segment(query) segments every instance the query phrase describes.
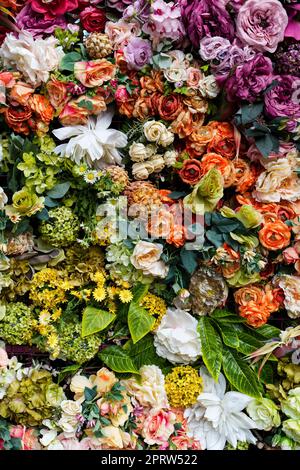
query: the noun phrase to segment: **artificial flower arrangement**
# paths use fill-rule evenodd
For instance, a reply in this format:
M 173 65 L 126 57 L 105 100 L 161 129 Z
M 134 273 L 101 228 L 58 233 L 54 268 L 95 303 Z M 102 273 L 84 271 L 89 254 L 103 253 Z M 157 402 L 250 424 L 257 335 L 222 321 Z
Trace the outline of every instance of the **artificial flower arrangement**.
M 299 143 L 300 135 L 300 42 L 299 4 L 292 0 L 106 0 L 2 0 L 0 32 L 0 214 L 1 246 L 0 269 L 0 449 L 39 450 L 167 449 L 171 450 L 278 449 L 300 450 L 300 217 Z

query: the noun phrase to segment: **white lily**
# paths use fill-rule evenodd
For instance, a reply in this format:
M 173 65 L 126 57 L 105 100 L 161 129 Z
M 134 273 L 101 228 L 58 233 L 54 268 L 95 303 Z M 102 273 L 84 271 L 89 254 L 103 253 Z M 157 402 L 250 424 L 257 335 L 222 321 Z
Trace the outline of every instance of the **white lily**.
M 256 423 L 241 411 L 251 402 L 252 398 L 239 392 L 226 392 L 226 380 L 221 373 L 217 384 L 209 374 L 206 368 L 202 366 L 200 374 L 203 378 L 204 386 L 204 390 L 199 396 L 196 404 L 191 407 L 186 409 L 184 415 L 187 419 L 188 425 L 189 435 L 200 441 L 202 449 L 213 450 L 223 450 L 227 441 L 235 448 L 238 441 L 253 443 L 257 442 L 250 429 L 256 428 Z
M 98 169 L 104 168 L 110 165 L 121 165 L 122 158 L 117 148 L 124 148 L 127 144 L 127 138 L 125 134 L 120 131 L 113 129 L 108 129 L 111 124 L 113 117 L 113 110 L 109 109 L 97 117 L 89 117 L 87 125 L 66 126 L 53 131 L 53 134 L 61 141 L 69 139 L 68 143 L 62 144 L 56 147 L 54 151 L 63 157 L 65 156 L 70 158 L 79 165 L 83 160 L 91 167 Z

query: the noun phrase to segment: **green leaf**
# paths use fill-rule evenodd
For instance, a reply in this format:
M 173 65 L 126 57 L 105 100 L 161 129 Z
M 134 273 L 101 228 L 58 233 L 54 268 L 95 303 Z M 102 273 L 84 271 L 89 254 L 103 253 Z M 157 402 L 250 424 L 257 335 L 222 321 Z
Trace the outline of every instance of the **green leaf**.
M 133 302 L 134 302 L 138 303 L 147 293 L 149 289 L 149 285 L 142 284 L 138 284 L 133 290 Z
M 261 395 L 260 388 L 260 384 L 258 379 L 256 375 L 246 362 L 240 358 L 238 354 L 233 350 L 228 348 L 224 348 L 222 353 L 223 361 L 223 370 L 225 375 L 227 379 L 231 384 L 236 389 L 240 392 L 248 395 L 254 398 L 259 398 Z
M 225 309 L 217 309 L 209 316 L 215 319 L 230 317 L 232 317 L 234 314 L 231 312 Z
M 95 386 L 92 388 L 85 387 L 84 392 L 84 396 L 86 401 L 92 401 L 97 395 L 97 387 Z
M 60 383 L 69 375 L 73 375 L 83 366 L 76 364 L 74 364 L 66 367 L 59 372 L 58 379 L 58 383 Z
M 256 138 L 255 140 L 255 144 L 258 149 L 264 157 L 268 157 L 269 156 L 271 152 L 276 152 L 278 149 L 278 144 L 279 146 L 278 140 L 276 137 L 270 134 L 265 134 L 264 136 Z
M 92 111 L 93 109 L 93 103 L 91 101 L 84 99 L 82 99 L 78 104 L 79 107 L 87 109 L 88 111 Z
M 255 332 L 259 334 L 265 338 L 268 339 L 278 338 L 281 332 L 281 330 L 271 325 L 266 324 L 256 329 Z
M 239 339 L 239 343 L 237 349 L 240 352 L 246 355 L 250 354 L 264 345 L 264 343 L 260 341 L 256 338 L 246 332 L 241 331 L 237 333 Z
M 54 188 L 49 191 L 48 190 L 47 196 L 54 199 L 60 199 L 64 197 L 68 191 L 70 187 L 71 183 L 69 182 L 63 182 L 65 183 L 60 183 L 55 186 Z
M 138 374 L 139 372 L 128 352 L 118 346 L 110 346 L 102 350 L 99 354 L 99 358 L 111 369 L 116 372 L 123 373 L 131 373 Z
M 56 207 L 60 204 L 58 202 L 54 200 L 47 196 L 46 195 L 44 203 L 46 207 L 50 207 L 51 208 Z
M 238 349 L 239 343 L 239 338 L 236 332 L 232 327 L 231 325 L 221 324 L 217 324 L 222 337 L 224 344 L 234 349 Z
M 149 334 L 137 343 L 135 344 L 130 340 L 126 345 L 126 350 L 130 356 L 133 360 L 137 368 L 140 369 L 144 365 L 156 365 L 162 368 L 168 366 L 167 361 L 157 355 L 153 342 L 153 336 Z
M 130 333 L 134 344 L 136 343 L 152 330 L 153 326 L 155 322 L 155 318 L 148 313 L 145 309 L 139 306 L 139 305 L 132 301 L 129 308 L 128 315 L 128 324 Z
M 197 267 L 197 254 L 195 251 L 182 249 L 180 253 L 180 258 L 183 266 L 188 273 L 191 274 L 194 272 Z
M 243 125 L 251 123 L 262 113 L 263 109 L 264 106 L 262 102 L 259 103 L 243 105 L 241 109 L 242 121 Z
M 174 200 L 177 200 L 182 198 L 186 196 L 187 194 L 186 192 L 174 191 L 169 194 L 168 193 L 168 197 Z
M 115 320 L 116 316 L 114 313 L 109 312 L 89 306 L 88 306 L 83 310 L 82 327 L 82 337 L 85 337 L 94 334 L 103 330 L 110 324 Z
M 82 56 L 79 53 L 75 52 L 71 52 L 66 54 L 65 54 L 60 63 L 60 70 L 64 70 L 73 72 L 74 70 L 74 63 L 82 60 Z
M 210 319 L 204 316 L 200 318 L 197 329 L 200 335 L 201 342 L 202 348 L 202 357 L 205 364 L 208 370 L 214 379 L 217 382 L 220 373 L 222 362 L 222 342 L 220 337 L 218 333 L 213 326 Z
M 49 219 L 49 214 L 46 208 L 44 207 L 43 209 L 38 212 L 36 216 L 39 220 L 44 221 Z

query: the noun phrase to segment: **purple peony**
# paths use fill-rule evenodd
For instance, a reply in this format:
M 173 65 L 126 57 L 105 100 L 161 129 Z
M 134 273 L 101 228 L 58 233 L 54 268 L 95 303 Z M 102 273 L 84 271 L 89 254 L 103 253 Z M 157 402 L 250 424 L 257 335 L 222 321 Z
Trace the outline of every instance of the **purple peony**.
M 114 8 L 121 12 L 125 10 L 132 2 L 132 0 L 107 0 L 107 6 L 113 8 Z
M 152 49 L 150 40 L 146 40 L 136 37 L 132 38 L 124 49 L 124 56 L 130 70 L 140 70 L 149 63 L 152 56 Z
M 228 0 L 179 0 L 179 4 L 181 8 L 182 18 L 188 35 L 194 47 L 198 48 L 202 38 L 206 36 L 221 36 L 230 40 L 234 40 L 234 25 L 230 15 L 227 10 L 226 7 Z
M 51 19 L 45 19 L 43 14 L 38 13 L 33 11 L 29 3 L 19 12 L 16 18 L 16 23 L 17 27 L 21 30 L 25 30 L 29 32 L 34 36 L 40 36 L 46 34 L 52 34 L 56 28 L 60 28 L 64 29 L 67 28 L 67 24 L 66 20 L 64 16 L 58 16 Z
M 244 100 L 253 103 L 262 91 L 264 90 L 271 84 L 273 75 L 273 69 L 271 60 L 260 53 L 256 55 L 253 59 L 237 67 L 236 68 L 232 76 L 227 80 L 226 87 L 227 97 L 229 101 Z
M 275 86 L 270 89 L 265 95 L 265 113 L 271 118 L 283 117 L 294 118 L 300 118 L 300 79 L 291 75 L 280 75 L 273 78 L 277 82 Z
M 284 39 L 284 34 L 288 21 L 288 16 L 285 9 L 279 0 L 247 0 L 243 6 L 239 10 L 236 22 L 237 35 L 242 42 L 253 47 L 257 50 L 262 52 L 266 51 L 275 53 L 278 43 Z

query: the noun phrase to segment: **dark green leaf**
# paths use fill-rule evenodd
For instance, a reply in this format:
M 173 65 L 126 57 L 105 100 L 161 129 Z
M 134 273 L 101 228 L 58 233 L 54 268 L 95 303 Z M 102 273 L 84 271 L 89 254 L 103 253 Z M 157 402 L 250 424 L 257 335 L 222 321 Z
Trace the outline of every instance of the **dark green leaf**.
M 224 343 L 228 346 L 234 349 L 238 349 L 239 343 L 239 338 L 236 331 L 233 329 L 231 325 L 221 324 L 217 323 L 220 332 Z
M 258 379 L 255 373 L 248 365 L 234 350 L 227 348 L 223 348 L 223 354 L 222 352 L 223 362 L 223 370 L 226 377 L 230 384 L 240 392 L 250 396 L 254 398 L 259 398 L 261 395 L 260 388 L 260 384 Z
M 243 125 L 245 125 L 251 123 L 262 113 L 263 109 L 264 106 L 262 102 L 258 103 L 252 104 L 249 104 L 242 106 L 241 110 L 242 120 Z
M 271 325 L 266 324 L 256 329 L 255 332 L 267 339 L 279 338 L 279 336 L 281 332 L 281 330 Z
M 84 394 L 85 400 L 90 402 L 91 401 L 97 396 L 97 388 L 96 386 L 92 388 L 85 387 L 84 392 Z
M 116 372 L 123 373 L 127 373 L 125 372 L 131 373 L 138 374 L 139 372 L 128 352 L 118 346 L 110 346 L 102 350 L 99 354 L 99 358 L 111 369 Z
M 198 331 L 200 335 L 201 342 L 202 348 L 202 357 L 205 364 L 212 377 L 217 381 L 220 373 L 222 361 L 222 342 L 218 333 L 212 324 L 210 318 L 204 316 L 200 318 L 198 325 Z
M 155 318 L 148 313 L 145 309 L 139 306 L 139 305 L 132 301 L 129 307 L 128 316 L 128 323 L 129 329 L 133 342 L 136 343 L 144 337 L 148 333 L 151 331 L 155 322 Z
M 38 212 L 36 216 L 39 220 L 44 221 L 48 220 L 49 218 L 49 214 L 46 208 L 44 208 Z
M 60 63 L 60 70 L 64 70 L 73 72 L 75 63 L 82 60 L 82 55 L 76 52 L 71 52 L 66 54 L 65 54 Z
M 69 375 L 74 375 L 80 369 L 81 365 L 75 364 L 66 367 L 59 372 L 58 379 L 58 383 L 60 383 Z
M 55 186 L 54 188 L 49 191 L 48 190 L 47 196 L 54 199 L 60 199 L 64 197 L 68 191 L 70 187 L 71 183 L 69 182 L 63 182 L 65 183 L 60 183 Z
M 188 273 L 191 274 L 194 272 L 197 267 L 197 253 L 194 251 L 190 250 L 182 249 L 180 253 L 180 258 L 183 266 Z

